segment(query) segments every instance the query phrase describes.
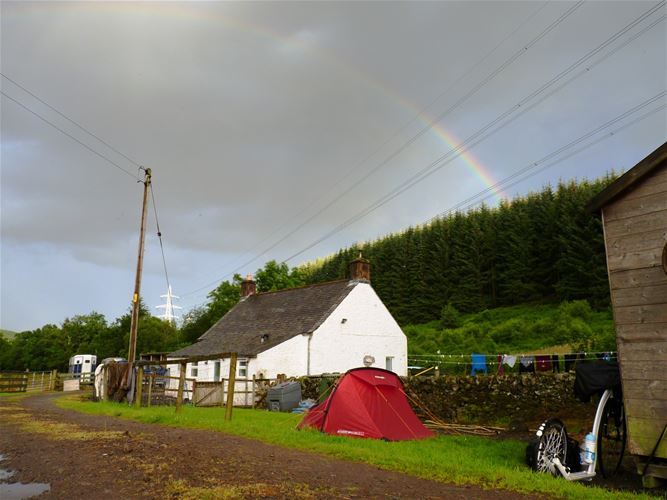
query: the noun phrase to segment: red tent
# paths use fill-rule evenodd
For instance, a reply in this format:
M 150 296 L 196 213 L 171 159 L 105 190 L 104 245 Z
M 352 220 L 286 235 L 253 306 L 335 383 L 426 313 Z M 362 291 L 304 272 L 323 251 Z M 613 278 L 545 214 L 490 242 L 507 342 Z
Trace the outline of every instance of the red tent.
M 339 380 L 326 400 L 310 409 L 297 428 L 312 427 L 328 434 L 381 439 L 392 441 L 429 438 L 434 434 L 422 424 L 410 407 L 406 398 L 401 379 L 393 372 L 376 368 L 358 368 L 347 371 Z

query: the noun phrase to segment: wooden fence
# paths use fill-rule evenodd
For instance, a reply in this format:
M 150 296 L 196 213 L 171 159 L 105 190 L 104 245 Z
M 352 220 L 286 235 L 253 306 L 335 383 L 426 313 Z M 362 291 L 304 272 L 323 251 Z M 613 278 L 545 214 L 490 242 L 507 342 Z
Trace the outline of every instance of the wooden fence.
M 55 390 L 57 385 L 58 375 L 56 371 L 52 371 L 33 372 L 7 371 L 0 372 L 0 392 L 41 392 Z

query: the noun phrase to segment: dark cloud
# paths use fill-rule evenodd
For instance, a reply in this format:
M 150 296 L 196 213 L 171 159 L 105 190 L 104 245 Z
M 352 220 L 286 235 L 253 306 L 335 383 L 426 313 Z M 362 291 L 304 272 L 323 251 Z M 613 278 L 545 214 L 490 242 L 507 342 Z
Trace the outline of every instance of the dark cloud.
M 529 2 L 98 3 L 2 2 L 2 71 L 137 161 L 152 168 L 171 278 L 176 294 L 192 290 L 233 271 L 252 272 L 268 258 L 285 259 L 372 203 L 548 80 L 654 4 L 643 2 L 588 2 L 441 123 L 447 134 L 430 132 L 362 183 L 359 179 L 509 57 L 573 4 Z M 142 185 L 3 97 L 2 102 L 2 293 L 0 327 L 28 329 L 95 308 L 110 316 L 124 313 L 132 287 Z M 665 88 L 665 27 L 662 23 L 473 149 L 471 160 L 458 159 L 362 220 L 295 259 L 292 264 L 423 221 L 573 139 Z M 665 140 L 665 114 L 658 114 L 611 140 L 509 190 L 504 194 L 524 193 L 549 181 L 627 168 Z M 134 174 L 137 167 L 86 135 L 4 79 L 2 89 Z M 166 288 L 153 219 L 148 236 L 144 296 L 151 305 Z M 245 266 L 241 266 L 351 186 L 355 188 L 294 235 Z M 458 84 L 456 80 L 514 30 L 513 34 Z M 183 298 L 188 307 L 204 299 L 207 290 Z M 418 121 L 416 113 L 450 87 Z

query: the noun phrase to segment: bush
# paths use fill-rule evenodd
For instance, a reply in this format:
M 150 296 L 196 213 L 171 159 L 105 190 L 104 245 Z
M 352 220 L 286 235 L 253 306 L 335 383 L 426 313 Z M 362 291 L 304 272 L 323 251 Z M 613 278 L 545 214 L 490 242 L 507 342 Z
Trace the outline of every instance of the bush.
M 450 302 L 442 308 L 441 313 L 440 321 L 442 328 L 449 328 L 447 329 L 457 328 L 461 326 L 461 314 Z
M 562 302 L 558 309 L 558 313 L 560 317 L 577 318 L 587 322 L 591 320 L 592 312 L 589 302 L 585 300 L 577 300 L 569 302 L 567 301 Z

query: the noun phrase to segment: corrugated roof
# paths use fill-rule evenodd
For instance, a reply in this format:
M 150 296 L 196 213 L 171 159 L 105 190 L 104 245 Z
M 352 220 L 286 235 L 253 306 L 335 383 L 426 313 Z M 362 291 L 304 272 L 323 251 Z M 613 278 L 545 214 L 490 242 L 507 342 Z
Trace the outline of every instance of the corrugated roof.
M 611 202 L 628 189 L 635 185 L 650 173 L 664 163 L 667 159 L 667 141 L 616 180 L 592 199 L 588 204 L 586 208 L 589 212 L 597 212 L 606 205 Z
M 254 356 L 300 334 L 313 333 L 359 282 L 355 281 L 340 280 L 297 288 L 251 295 L 240 302 L 199 338 L 196 343 L 172 353 L 169 357 L 183 357 L 222 352 L 235 352 L 242 356 Z

